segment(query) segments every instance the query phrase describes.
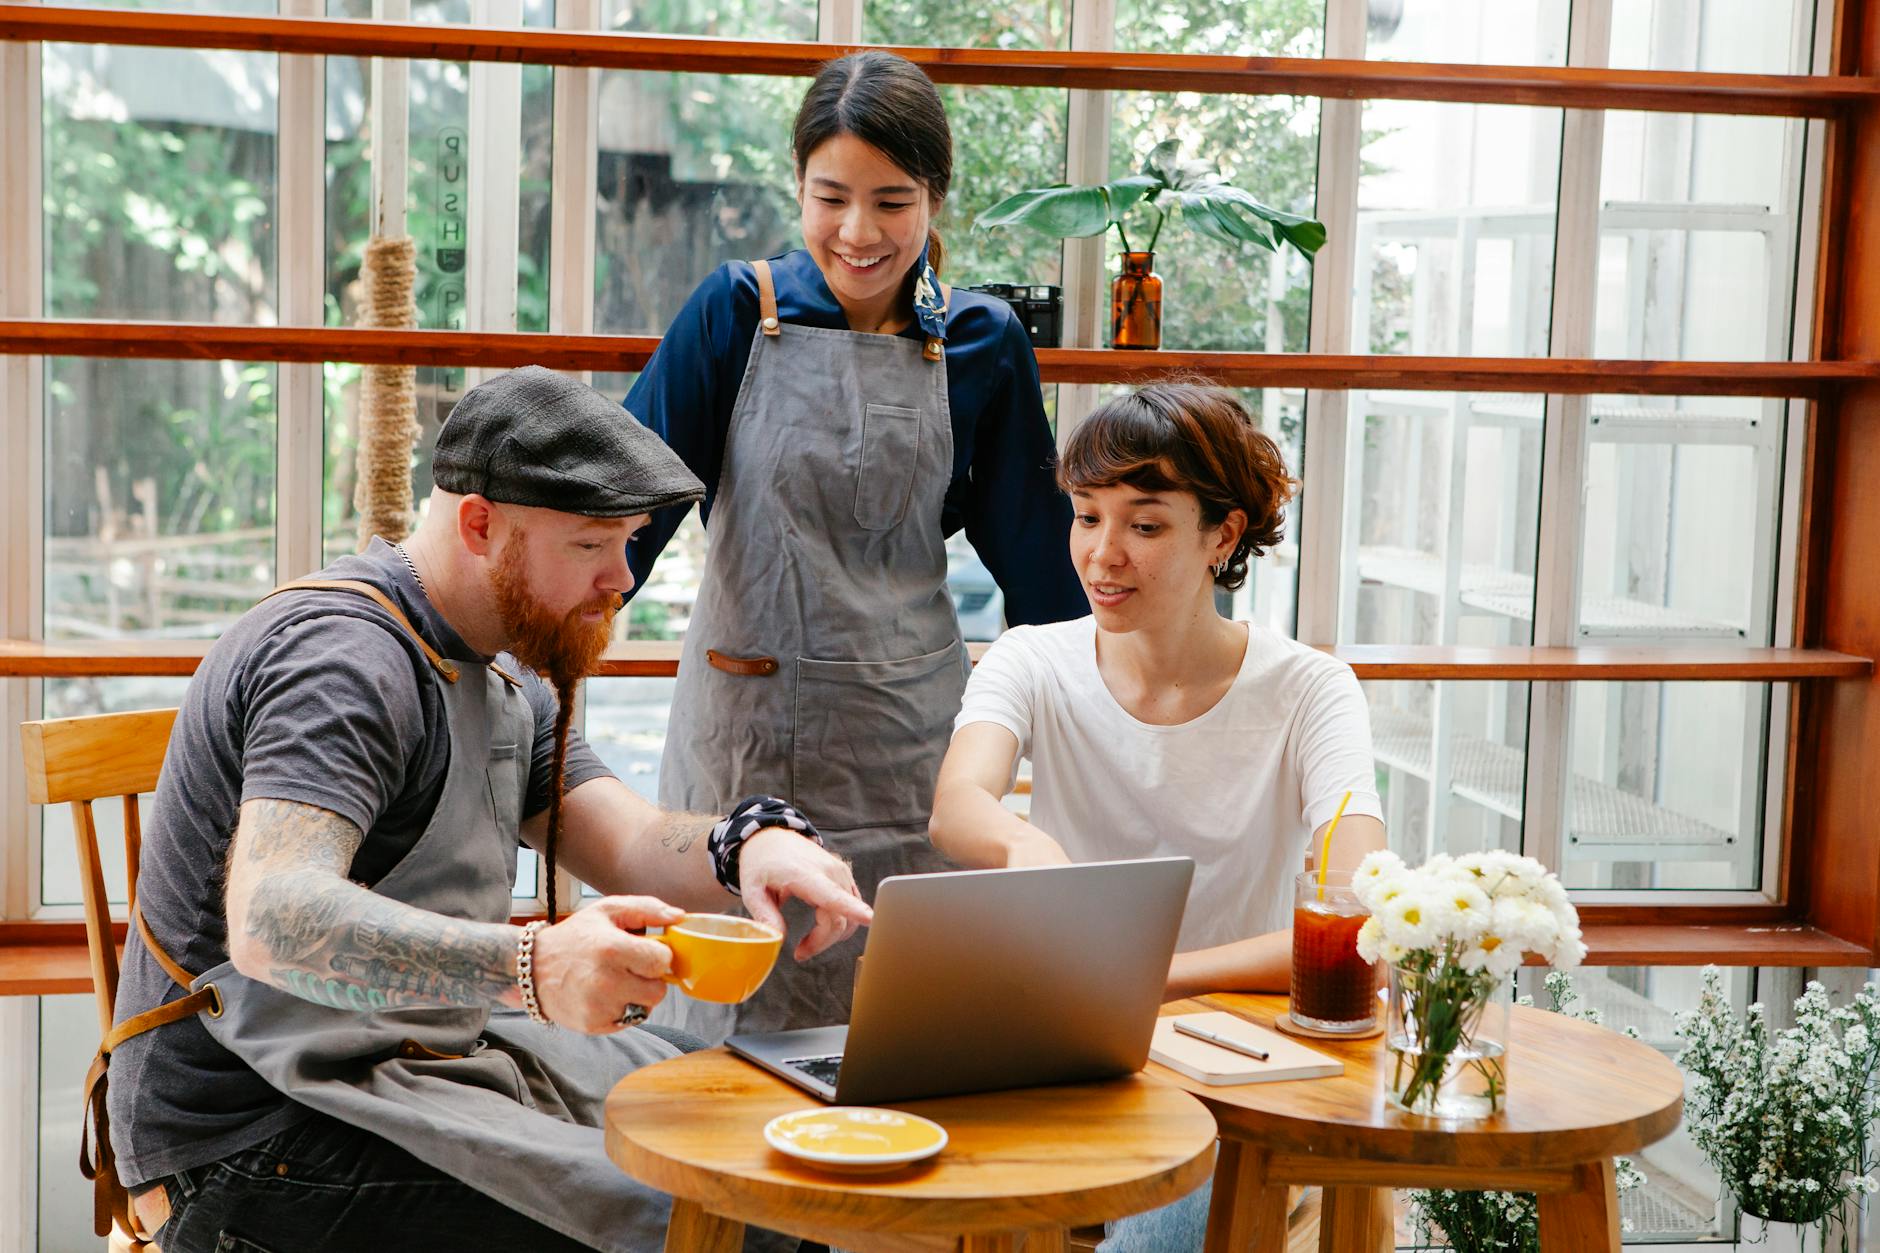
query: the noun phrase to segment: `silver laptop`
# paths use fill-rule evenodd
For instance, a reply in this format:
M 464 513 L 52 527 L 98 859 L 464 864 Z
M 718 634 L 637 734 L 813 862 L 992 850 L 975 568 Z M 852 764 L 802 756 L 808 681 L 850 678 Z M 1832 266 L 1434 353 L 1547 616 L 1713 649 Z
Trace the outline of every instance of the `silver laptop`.
M 728 1048 L 822 1098 L 842 1104 L 864 1104 L 1103 1078 L 1141 1070 L 1146 1059 L 1195 864 L 1187 857 L 899 876 L 881 881 L 874 905 L 875 915 L 857 979 L 850 1026 L 731 1036 Z

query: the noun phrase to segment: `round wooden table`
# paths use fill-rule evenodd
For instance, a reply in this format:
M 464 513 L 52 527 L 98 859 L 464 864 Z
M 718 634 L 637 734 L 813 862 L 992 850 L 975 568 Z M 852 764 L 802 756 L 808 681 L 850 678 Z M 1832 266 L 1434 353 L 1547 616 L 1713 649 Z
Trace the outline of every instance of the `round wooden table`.
M 1683 1077 L 1674 1064 L 1651 1047 L 1604 1028 L 1548 1012 L 1515 1006 L 1507 1061 L 1508 1093 L 1504 1110 L 1485 1121 L 1456 1122 L 1406 1114 L 1385 1100 L 1388 1057 L 1382 1037 L 1352 1041 L 1302 1041 L 1344 1062 L 1344 1074 L 1332 1078 L 1225 1086 L 1207 1086 L 1152 1062 L 1148 1072 L 1197 1094 L 1214 1114 L 1222 1132 L 1208 1232 L 1207 1253 L 1278 1253 L 1285 1248 L 1287 1184 L 1324 1186 L 1320 1249 L 1325 1253 L 1389 1249 L 1391 1238 L 1389 1189 L 1403 1187 L 1537 1192 L 1543 1253 L 1619 1253 L 1621 1236 L 1612 1157 L 1632 1153 L 1672 1132 L 1681 1117 Z M 1225 1009 L 1268 1028 L 1288 1003 L 1283 996 L 1223 994 L 1165 1006 L 1164 1013 Z
M 1185 1195 L 1207 1180 L 1217 1135 L 1214 1117 L 1187 1093 L 1141 1075 L 1103 1082 L 924 1100 L 898 1105 L 944 1126 L 950 1143 L 935 1159 L 886 1175 L 843 1175 L 815 1170 L 769 1148 L 762 1127 L 777 1114 L 819 1105 L 814 1097 L 749 1063 L 716 1048 L 661 1062 L 627 1075 L 609 1095 L 604 1116 L 607 1152 L 631 1176 L 676 1198 L 665 1247 L 669 1253 L 738 1253 L 746 1222 L 863 1253 L 909 1250 L 962 1250 L 966 1253 L 1065 1250 L 1070 1229 L 1152 1209 Z

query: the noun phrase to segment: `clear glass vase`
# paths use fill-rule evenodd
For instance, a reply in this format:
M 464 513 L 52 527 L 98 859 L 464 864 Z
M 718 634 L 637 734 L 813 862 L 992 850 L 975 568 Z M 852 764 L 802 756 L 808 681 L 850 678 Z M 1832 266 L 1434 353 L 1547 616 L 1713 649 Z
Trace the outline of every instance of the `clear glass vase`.
M 1390 965 L 1386 1028 L 1387 1094 L 1392 1104 L 1411 1113 L 1451 1120 L 1475 1120 L 1493 1115 L 1505 1105 L 1507 1078 L 1505 1055 L 1508 1038 L 1511 981 L 1484 972 L 1470 973 L 1457 967 L 1438 964 L 1426 969 Z

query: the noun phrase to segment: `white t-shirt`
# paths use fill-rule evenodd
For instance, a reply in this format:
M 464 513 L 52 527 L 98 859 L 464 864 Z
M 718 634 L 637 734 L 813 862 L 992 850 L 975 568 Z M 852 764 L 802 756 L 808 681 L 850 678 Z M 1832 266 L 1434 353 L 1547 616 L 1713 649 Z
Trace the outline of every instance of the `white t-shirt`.
M 1216 706 L 1186 723 L 1167 726 L 1143 723 L 1124 711 L 1097 670 L 1095 619 L 1088 617 L 1070 622 L 1011 628 L 994 643 L 973 671 L 954 728 L 987 721 L 1012 731 L 1032 765 L 1031 820 L 1079 862 L 1183 854 L 1195 859 L 1196 871 L 1179 940 L 1181 951 L 1214 946 L 1291 926 L 1292 886 L 1313 831 L 1331 819 L 1345 790 L 1353 792 L 1345 813 L 1381 817 L 1365 698 L 1349 665 L 1250 622 L 1246 653 L 1234 682 Z

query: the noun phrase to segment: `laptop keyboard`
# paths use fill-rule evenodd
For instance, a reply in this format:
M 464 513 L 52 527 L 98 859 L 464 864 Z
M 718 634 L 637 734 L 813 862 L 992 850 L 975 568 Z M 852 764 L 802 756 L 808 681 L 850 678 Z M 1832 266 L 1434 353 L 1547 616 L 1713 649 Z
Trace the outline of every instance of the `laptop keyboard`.
M 807 1057 L 785 1059 L 783 1064 L 831 1087 L 836 1085 L 842 1061 L 843 1054 Z

